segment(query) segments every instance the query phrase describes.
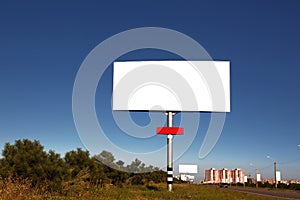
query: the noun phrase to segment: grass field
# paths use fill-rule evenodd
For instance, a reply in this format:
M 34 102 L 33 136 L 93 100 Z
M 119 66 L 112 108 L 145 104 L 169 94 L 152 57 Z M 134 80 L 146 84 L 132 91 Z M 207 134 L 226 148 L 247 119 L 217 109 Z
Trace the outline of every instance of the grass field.
M 47 192 L 41 188 L 31 188 L 27 181 L 0 181 L 0 200 L 7 200 L 14 199 L 12 200 L 41 199 L 62 199 L 66 200 L 71 199 L 97 199 L 102 200 L 110 199 L 129 200 L 136 199 L 140 200 L 155 199 L 159 200 L 166 199 L 173 200 L 183 199 L 181 200 L 192 199 L 207 199 L 205 200 L 213 199 L 243 200 L 254 199 L 256 200 L 275 199 L 262 196 L 255 195 L 232 191 L 225 188 L 220 188 L 213 186 L 194 185 L 182 184 L 175 184 L 172 192 L 167 192 L 165 184 L 154 184 L 147 186 L 128 186 L 121 188 L 113 186 L 107 186 L 103 188 L 99 188 L 79 183 L 71 185 L 64 185 L 62 193 L 51 193 Z

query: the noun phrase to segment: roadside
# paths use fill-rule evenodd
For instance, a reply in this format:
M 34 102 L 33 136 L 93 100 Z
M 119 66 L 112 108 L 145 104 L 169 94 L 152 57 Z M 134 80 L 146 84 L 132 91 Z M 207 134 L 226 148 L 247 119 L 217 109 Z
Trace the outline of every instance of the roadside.
M 299 192 L 283 190 L 278 190 L 270 189 L 272 190 L 262 189 L 250 188 L 236 187 L 233 186 L 228 188 L 230 190 L 231 190 L 243 192 L 249 193 L 256 194 L 273 197 L 283 198 L 288 199 L 299 200 L 300 198 L 300 194 Z

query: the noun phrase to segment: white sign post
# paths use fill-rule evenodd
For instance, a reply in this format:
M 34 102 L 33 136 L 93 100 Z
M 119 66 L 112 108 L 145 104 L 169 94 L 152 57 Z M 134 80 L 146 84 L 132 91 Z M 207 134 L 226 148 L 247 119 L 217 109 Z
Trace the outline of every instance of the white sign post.
M 167 180 L 168 186 L 168 190 L 172 192 L 173 172 L 173 157 L 172 146 L 173 134 L 183 134 L 183 128 L 173 127 L 172 121 L 174 113 L 181 112 L 230 112 L 230 61 L 127 61 L 125 62 L 114 62 L 113 75 L 113 110 L 118 111 L 158 111 L 167 113 L 168 117 L 168 127 L 160 127 L 156 130 L 158 134 L 167 134 L 167 166 L 168 176 Z

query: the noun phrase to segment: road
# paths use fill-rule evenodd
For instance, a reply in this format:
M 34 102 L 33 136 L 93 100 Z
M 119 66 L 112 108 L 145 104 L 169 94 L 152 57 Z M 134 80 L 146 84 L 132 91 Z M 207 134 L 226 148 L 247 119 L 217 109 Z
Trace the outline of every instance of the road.
M 300 194 L 299 192 L 291 191 L 275 190 L 261 189 L 251 188 L 247 188 L 231 186 L 232 187 L 226 188 L 223 189 L 228 189 L 236 191 L 244 192 L 249 193 L 256 194 L 273 197 L 282 198 L 293 200 L 300 200 Z

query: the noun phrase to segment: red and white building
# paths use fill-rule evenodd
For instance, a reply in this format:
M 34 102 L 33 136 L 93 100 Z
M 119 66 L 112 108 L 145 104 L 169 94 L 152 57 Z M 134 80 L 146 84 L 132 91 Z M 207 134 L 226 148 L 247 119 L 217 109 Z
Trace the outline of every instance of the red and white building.
M 222 170 L 217 170 L 213 168 L 210 169 L 206 170 L 205 171 L 205 183 L 215 184 L 218 183 L 234 183 L 232 184 L 240 183 L 244 183 L 244 176 L 245 178 L 244 170 L 240 169 L 229 170 L 226 168 L 220 169 Z

